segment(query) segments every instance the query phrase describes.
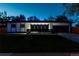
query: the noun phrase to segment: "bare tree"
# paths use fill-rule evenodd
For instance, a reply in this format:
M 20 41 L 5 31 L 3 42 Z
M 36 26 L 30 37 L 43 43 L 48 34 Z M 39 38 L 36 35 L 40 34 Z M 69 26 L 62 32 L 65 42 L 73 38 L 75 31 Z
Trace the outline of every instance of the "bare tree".
M 76 16 L 79 16 L 79 3 L 63 3 L 64 8 L 65 6 L 65 11 L 67 15 L 71 16 L 75 16 L 77 18 L 73 20 L 74 23 L 78 22 L 79 25 L 79 18 Z
M 69 15 L 79 15 L 79 3 L 64 3 L 63 5 L 65 8 L 65 12 Z
M 39 19 L 35 16 L 31 16 L 26 19 L 29 21 L 40 21 L 40 19 Z
M 20 17 L 20 21 L 26 21 L 26 17 L 24 15 L 20 14 L 19 19 Z
M 69 21 L 66 16 L 57 16 L 57 17 L 56 21 L 63 22 L 69 22 Z
M 54 17 L 50 16 L 48 17 L 48 21 L 54 21 L 56 19 Z

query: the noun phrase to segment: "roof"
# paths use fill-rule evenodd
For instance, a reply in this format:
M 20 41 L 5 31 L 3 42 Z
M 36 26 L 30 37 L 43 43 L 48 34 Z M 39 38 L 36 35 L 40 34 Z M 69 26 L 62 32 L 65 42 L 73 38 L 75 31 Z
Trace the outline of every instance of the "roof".
M 47 23 L 74 23 L 72 22 L 66 22 L 54 21 L 21 21 L 23 22 L 17 21 L 7 21 L 5 22 L 0 22 L 1 23 L 44 23 L 42 22 Z

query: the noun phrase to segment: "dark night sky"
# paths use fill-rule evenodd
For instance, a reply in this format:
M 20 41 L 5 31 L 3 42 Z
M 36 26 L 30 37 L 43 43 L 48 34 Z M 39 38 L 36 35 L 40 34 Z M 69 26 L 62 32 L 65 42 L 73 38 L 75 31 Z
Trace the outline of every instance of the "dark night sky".
M 50 16 L 57 17 L 55 16 L 62 15 L 62 13 L 63 13 L 65 9 L 62 4 L 58 3 L 35 3 L 37 4 L 31 3 L 0 3 L 0 10 L 1 12 L 6 11 L 8 12 L 6 13 L 10 16 L 16 16 L 22 14 L 23 14 L 27 17 L 26 18 L 30 16 L 36 16 L 42 20 L 42 19 L 47 18 Z M 71 17 L 74 18 L 76 17 Z
M 31 3 L 32 4 L 26 3 L 27 4 L 19 3 L 20 4 L 16 3 L 13 4 L 9 3 L 11 4 L 3 3 L 5 4 L 0 4 L 0 11 L 5 11 L 3 10 L 7 11 L 8 15 L 11 15 L 9 16 L 14 15 L 15 15 L 15 16 L 20 14 L 24 14 L 26 17 L 27 18 L 29 16 L 33 15 L 39 17 L 41 19 L 49 17 L 50 15 L 53 16 L 61 15 L 63 13 L 64 9 L 64 7 L 60 4 L 54 4 L 56 3 L 50 4 L 51 3 L 45 4 L 46 3 L 40 4 L 42 3 L 38 4 L 39 3 L 35 4 Z

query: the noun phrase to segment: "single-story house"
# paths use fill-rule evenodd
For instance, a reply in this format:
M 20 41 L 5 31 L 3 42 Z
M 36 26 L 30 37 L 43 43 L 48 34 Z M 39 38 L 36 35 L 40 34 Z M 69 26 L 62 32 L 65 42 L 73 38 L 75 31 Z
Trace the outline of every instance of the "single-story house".
M 49 22 L 42 21 L 38 21 L 34 22 L 33 20 L 33 22 L 31 21 L 17 22 L 9 22 L 11 21 L 7 22 L 7 28 L 6 26 L 7 32 L 12 32 L 10 33 L 15 32 L 16 33 L 17 32 L 21 32 L 19 33 L 24 32 L 26 32 L 26 34 L 29 30 L 31 32 L 32 31 L 45 32 L 50 32 L 48 31 L 53 32 L 67 32 L 67 33 L 71 32 L 71 28 L 72 24 L 71 22 L 63 22 L 51 21 L 53 22 L 47 21 Z

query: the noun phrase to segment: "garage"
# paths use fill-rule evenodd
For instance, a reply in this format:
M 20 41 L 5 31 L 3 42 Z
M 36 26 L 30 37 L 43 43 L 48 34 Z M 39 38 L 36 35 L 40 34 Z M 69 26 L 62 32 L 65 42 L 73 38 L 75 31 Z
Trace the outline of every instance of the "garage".
M 46 25 L 43 25 L 39 24 L 41 25 L 37 24 L 38 25 L 34 24 L 36 25 L 31 25 L 31 31 L 35 31 L 42 32 L 47 32 L 49 29 L 48 30 L 49 26 L 50 25 L 44 24 Z
M 53 28 L 53 32 L 56 32 L 54 33 L 59 32 L 61 33 L 64 32 L 68 33 L 69 31 L 69 26 L 63 25 L 58 26 L 60 25 L 55 26 L 51 27 Z

